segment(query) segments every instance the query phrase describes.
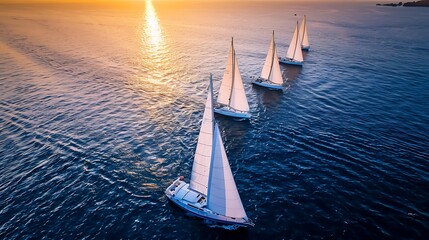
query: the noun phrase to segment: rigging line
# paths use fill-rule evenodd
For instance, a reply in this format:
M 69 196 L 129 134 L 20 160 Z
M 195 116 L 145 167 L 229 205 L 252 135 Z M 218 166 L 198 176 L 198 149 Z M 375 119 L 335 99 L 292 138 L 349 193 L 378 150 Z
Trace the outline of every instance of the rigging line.
M 274 59 L 275 42 L 274 39 L 274 31 L 273 29 L 272 39 L 273 45 L 272 52 L 272 56 L 270 70 L 268 77 L 268 79 L 267 80 L 271 82 L 273 81 L 270 81 L 270 77 L 272 72 Z

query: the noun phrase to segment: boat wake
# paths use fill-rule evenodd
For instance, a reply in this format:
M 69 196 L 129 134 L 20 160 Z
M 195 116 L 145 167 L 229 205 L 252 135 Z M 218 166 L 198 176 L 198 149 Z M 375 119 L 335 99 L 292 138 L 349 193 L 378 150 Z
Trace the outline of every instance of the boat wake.
M 207 225 L 211 228 L 222 228 L 226 230 L 232 230 L 230 231 L 236 230 L 241 226 L 237 225 L 229 225 L 221 224 L 208 220 L 204 220 L 203 223 Z
M 243 118 L 233 118 L 234 121 L 239 122 L 246 121 L 249 119 Z

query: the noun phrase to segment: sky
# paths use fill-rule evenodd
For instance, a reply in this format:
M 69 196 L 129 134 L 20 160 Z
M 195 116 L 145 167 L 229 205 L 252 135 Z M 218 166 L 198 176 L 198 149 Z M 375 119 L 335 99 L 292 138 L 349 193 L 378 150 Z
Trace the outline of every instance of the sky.
M 88 2 L 92 3 L 113 2 L 144 2 L 147 0 L 0 0 L 0 3 L 37 3 L 44 2 L 59 3 L 64 2 L 62 3 L 77 2 Z M 304 1 L 309 2 L 325 2 L 340 1 L 344 2 L 345 1 L 350 2 L 348 1 L 361 2 L 398 2 L 402 0 L 346 0 L 267 0 L 269 1 L 302 2 Z M 153 2 L 160 1 L 175 1 L 173 2 L 182 1 L 193 1 L 191 0 L 152 0 Z M 229 0 L 202 0 L 204 1 L 227 1 Z M 233 0 L 230 2 L 235 1 L 250 1 L 248 0 Z M 265 1 L 263 0 L 249 0 L 253 2 L 258 1 Z M 197 0 L 192 0 L 195 1 Z M 415 1 L 417 0 L 412 0 Z

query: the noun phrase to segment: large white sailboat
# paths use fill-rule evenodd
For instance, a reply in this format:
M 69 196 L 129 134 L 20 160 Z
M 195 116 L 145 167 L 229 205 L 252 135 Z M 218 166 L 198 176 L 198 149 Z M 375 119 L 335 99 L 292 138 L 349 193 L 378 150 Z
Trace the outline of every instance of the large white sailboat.
M 206 102 L 193 164 L 190 182 L 187 184 L 182 176 L 175 180 L 165 191 L 166 196 L 174 203 L 191 214 L 201 218 L 210 220 L 222 224 L 245 227 L 250 226 L 254 226 L 254 224 L 247 216 L 240 198 L 232 173 L 220 133 L 218 125 L 215 121 L 213 110 L 213 95 L 212 78 L 210 75 L 210 83 L 208 95 Z
M 297 22 L 293 36 L 293 37 L 289 46 L 286 58 L 281 57 L 279 60 L 280 63 L 295 65 L 297 65 L 301 66 L 304 60 L 303 61 L 303 56 L 301 46 L 301 41 L 299 32 L 298 27 L 298 22 Z
M 244 88 L 243 83 L 239 69 L 232 38 L 226 66 L 220 88 L 217 100 L 217 105 L 213 112 L 232 117 L 246 119 L 248 119 L 252 116 L 249 112 L 249 107 Z
M 273 30 L 272 39 L 268 51 L 262 71 L 261 76 L 251 83 L 257 85 L 271 89 L 278 90 L 283 90 L 283 81 L 282 72 L 281 72 L 274 37 L 274 32 Z
M 304 14 L 303 20 L 300 26 L 299 32 L 301 35 L 301 47 L 303 51 L 309 51 L 310 47 L 308 35 L 308 31 L 307 26 L 306 17 Z

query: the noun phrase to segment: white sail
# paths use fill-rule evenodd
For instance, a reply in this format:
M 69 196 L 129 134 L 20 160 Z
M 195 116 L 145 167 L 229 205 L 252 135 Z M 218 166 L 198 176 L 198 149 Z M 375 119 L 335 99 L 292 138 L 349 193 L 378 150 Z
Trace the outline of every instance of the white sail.
M 274 83 L 279 84 L 283 84 L 283 80 L 278 59 L 278 56 L 275 44 L 274 37 L 274 31 L 272 37 L 272 38 L 266 58 L 262 71 L 261 76 L 261 78 L 266 79 Z
M 249 107 L 245 93 L 243 83 L 240 72 L 238 66 L 238 62 L 235 55 L 235 51 L 232 40 L 228 56 L 227 62 L 218 96 L 217 102 L 221 104 L 226 105 L 236 110 L 245 112 L 249 111 Z
M 261 78 L 265 79 L 269 79 L 272 67 L 274 55 L 274 43 L 272 39 L 268 50 L 268 51 L 263 68 L 261 74 Z
M 216 122 L 214 130 L 214 138 L 212 163 L 210 167 L 209 188 L 207 199 L 207 207 L 211 210 L 219 214 L 230 217 L 239 218 L 243 218 L 247 217 L 246 213 L 243 206 L 234 180 L 224 147 L 217 123 Z
M 297 24 L 295 28 L 294 34 L 290 44 L 288 50 L 286 57 L 290 59 L 301 62 L 303 61 L 302 49 L 301 48 L 301 42 L 298 27 L 298 21 Z
M 210 80 L 209 92 L 207 98 L 204 112 L 200 130 L 192 169 L 190 183 L 190 188 L 202 194 L 207 195 L 208 184 L 209 178 L 209 171 L 211 160 L 212 151 L 213 131 L 213 123 L 214 119 L 213 114 L 213 98 L 212 81 Z
M 299 31 L 301 35 L 301 44 L 302 48 L 307 48 L 309 47 L 309 43 L 307 27 L 306 21 L 306 17 L 304 14 L 304 17 L 300 27 Z
M 234 58 L 234 50 L 233 43 L 231 43 L 231 47 L 230 47 L 228 55 L 227 62 L 224 73 L 219 92 L 217 100 L 218 103 L 225 105 L 229 105 L 229 100 L 232 88 L 233 74 L 235 74 L 233 71 L 233 64 L 235 63 Z
M 247 112 L 249 111 L 249 107 L 247 99 L 245 92 L 243 83 L 239 69 L 237 60 L 234 56 L 235 62 L 235 72 L 234 76 L 235 76 L 233 83 L 233 87 L 231 97 L 230 103 L 230 107 L 236 110 Z

